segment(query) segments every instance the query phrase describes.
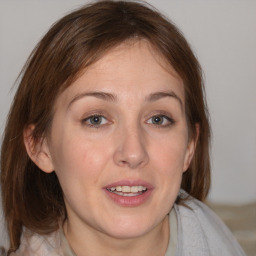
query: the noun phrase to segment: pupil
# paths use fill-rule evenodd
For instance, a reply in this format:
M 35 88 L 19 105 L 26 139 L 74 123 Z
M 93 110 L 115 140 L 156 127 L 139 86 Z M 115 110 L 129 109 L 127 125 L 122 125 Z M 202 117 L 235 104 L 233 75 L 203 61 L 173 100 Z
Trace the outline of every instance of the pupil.
M 96 124 L 96 125 L 100 123 L 101 121 L 101 117 L 99 116 L 95 116 L 91 118 L 91 122 L 92 124 Z
M 162 123 L 162 117 L 156 116 L 157 117 L 153 117 L 153 124 L 157 124 Z

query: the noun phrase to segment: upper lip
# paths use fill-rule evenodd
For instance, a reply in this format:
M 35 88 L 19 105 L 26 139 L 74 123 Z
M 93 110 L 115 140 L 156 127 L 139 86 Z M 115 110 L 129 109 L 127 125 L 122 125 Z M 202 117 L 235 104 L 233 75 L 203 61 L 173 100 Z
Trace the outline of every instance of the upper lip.
M 152 189 L 155 187 L 152 184 L 143 180 L 119 180 L 121 181 L 114 182 L 103 187 L 105 189 L 114 187 L 119 186 L 142 186 L 147 188 L 148 189 Z

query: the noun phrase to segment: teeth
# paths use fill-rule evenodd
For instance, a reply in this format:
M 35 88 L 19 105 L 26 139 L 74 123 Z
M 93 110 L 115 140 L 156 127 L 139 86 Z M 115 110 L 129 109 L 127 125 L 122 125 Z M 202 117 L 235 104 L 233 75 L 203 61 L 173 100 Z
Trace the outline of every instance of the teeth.
M 122 191 L 122 187 L 121 186 L 117 186 L 115 189 L 116 191 L 121 192 Z
M 112 192 L 118 195 L 126 197 L 130 197 L 137 196 L 143 194 L 141 192 L 139 193 L 130 193 L 116 192 Z
M 144 191 L 148 190 L 147 189 L 147 188 L 143 186 L 115 186 L 117 187 L 112 187 L 107 190 L 111 190 L 109 191 L 113 192 L 117 191 L 115 192 L 130 193 L 136 193 Z
M 122 186 L 122 192 L 124 192 L 128 193 L 129 192 L 130 193 L 131 191 L 131 187 L 127 186 Z
M 139 186 L 134 186 L 130 188 L 130 192 L 135 193 L 137 193 L 139 190 Z

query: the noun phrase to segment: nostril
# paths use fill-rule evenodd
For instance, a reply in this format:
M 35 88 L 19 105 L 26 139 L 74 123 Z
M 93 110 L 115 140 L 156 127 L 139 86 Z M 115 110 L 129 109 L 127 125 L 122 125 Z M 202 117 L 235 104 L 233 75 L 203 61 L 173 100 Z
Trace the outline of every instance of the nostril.
M 123 160 L 121 160 L 120 163 L 122 166 L 127 165 L 128 165 L 128 162 Z

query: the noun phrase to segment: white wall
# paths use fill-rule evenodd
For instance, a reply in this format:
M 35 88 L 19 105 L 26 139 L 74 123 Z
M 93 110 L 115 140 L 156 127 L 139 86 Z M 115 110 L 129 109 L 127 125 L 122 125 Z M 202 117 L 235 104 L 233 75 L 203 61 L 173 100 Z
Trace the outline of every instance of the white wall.
M 256 75 L 256 1 L 250 0 L 162 0 L 154 1 L 148 1 L 162 11 L 173 20 L 184 33 L 202 64 L 205 74 L 207 97 L 211 115 L 213 135 L 212 162 L 213 166 L 212 177 L 212 186 L 210 197 L 213 201 L 236 203 L 245 203 L 256 199 Z M 20 70 L 29 54 L 35 45 L 52 23 L 70 10 L 88 1 L 46 0 L 42 1 L 34 0 L 0 0 L 0 123 L 2 132 L 4 123 L 13 94 L 10 90 Z

